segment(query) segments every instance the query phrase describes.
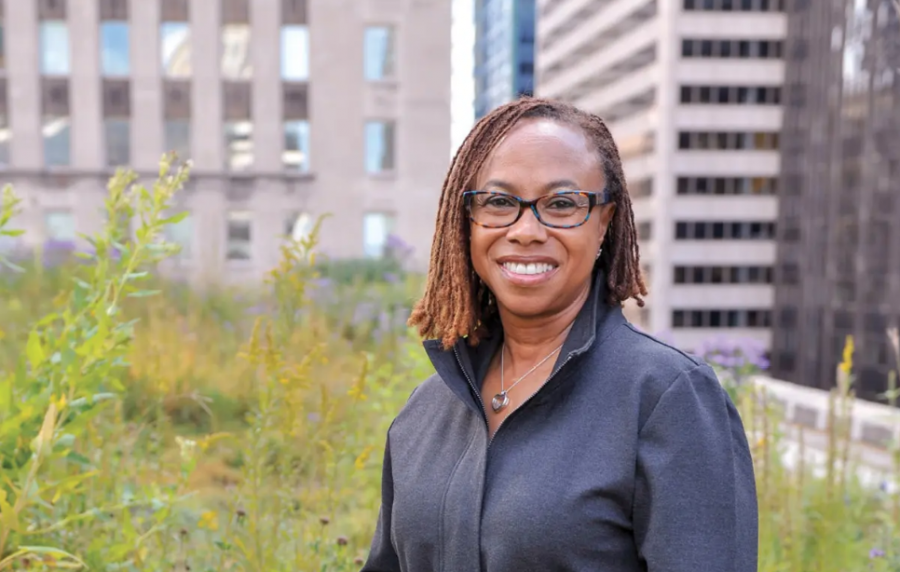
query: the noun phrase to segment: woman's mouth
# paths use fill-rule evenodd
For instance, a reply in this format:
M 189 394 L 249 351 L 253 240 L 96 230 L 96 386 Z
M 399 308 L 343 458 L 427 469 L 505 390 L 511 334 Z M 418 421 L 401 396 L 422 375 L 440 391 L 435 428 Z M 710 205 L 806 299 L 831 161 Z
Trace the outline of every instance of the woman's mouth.
M 548 263 L 524 263 L 506 262 L 502 264 L 503 268 L 513 274 L 527 276 L 532 276 L 547 273 L 558 267 Z
M 531 287 L 543 284 L 554 276 L 558 269 L 558 265 L 547 262 L 519 262 L 507 261 L 500 264 L 501 272 L 506 280 L 516 286 Z

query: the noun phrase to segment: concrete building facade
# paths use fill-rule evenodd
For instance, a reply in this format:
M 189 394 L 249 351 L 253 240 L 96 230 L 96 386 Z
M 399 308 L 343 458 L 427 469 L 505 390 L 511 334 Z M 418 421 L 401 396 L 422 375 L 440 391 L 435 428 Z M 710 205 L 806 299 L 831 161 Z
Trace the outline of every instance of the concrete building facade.
M 752 339 L 770 347 L 780 142 L 786 16 L 782 0 L 540 0 L 538 6 L 537 95 L 568 101 L 605 118 L 618 143 L 636 216 L 642 260 L 650 291 L 646 309 L 627 308 L 635 323 L 653 333 L 667 332 L 676 344 L 690 350 L 717 336 Z
M 524 95 L 532 95 L 534 91 L 535 23 L 535 0 L 475 0 L 475 105 L 475 118 L 481 118 L 495 108 Z
M 844 0 L 837 2 L 799 2 L 789 17 L 789 44 L 786 73 L 786 110 L 782 152 L 783 169 L 777 257 L 773 375 L 796 383 L 826 389 L 832 388 L 847 336 L 853 336 L 856 345 L 853 360 L 857 394 L 870 399 L 887 390 L 889 372 L 899 366 L 885 329 L 900 324 L 900 95 L 900 5 L 892 0 Z
M 98 228 L 106 181 L 117 165 L 130 165 L 145 179 L 153 179 L 162 153 L 172 150 L 193 161 L 193 175 L 179 205 L 191 215 L 171 232 L 184 250 L 176 265 L 191 276 L 233 280 L 256 279 L 276 263 L 285 233 L 301 234 L 318 215 L 330 214 L 321 231 L 321 251 L 333 257 L 383 256 L 391 234 L 413 245 L 418 265 L 428 258 L 438 197 L 450 154 L 450 1 L 350 0 L 2 0 L 3 43 L 0 76 L 0 178 L 25 198 L 25 211 L 18 220 L 29 242 L 67 241 Z

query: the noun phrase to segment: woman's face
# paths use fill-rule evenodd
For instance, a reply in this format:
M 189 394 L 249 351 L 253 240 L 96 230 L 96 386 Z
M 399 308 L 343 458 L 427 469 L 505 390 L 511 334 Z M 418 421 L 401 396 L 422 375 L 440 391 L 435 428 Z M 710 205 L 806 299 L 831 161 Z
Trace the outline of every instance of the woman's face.
M 516 224 L 503 228 L 487 228 L 470 222 L 470 253 L 475 270 L 494 294 L 501 310 L 522 318 L 535 318 L 552 316 L 584 301 L 589 289 L 595 260 L 614 210 L 614 204 L 594 207 L 587 222 L 575 228 L 551 228 L 538 221 L 531 209 L 524 209 Z M 600 193 L 607 183 L 596 151 L 580 128 L 543 118 L 524 120 L 514 127 L 492 152 L 476 178 L 474 190 L 501 192 L 532 200 L 554 192 L 571 190 Z

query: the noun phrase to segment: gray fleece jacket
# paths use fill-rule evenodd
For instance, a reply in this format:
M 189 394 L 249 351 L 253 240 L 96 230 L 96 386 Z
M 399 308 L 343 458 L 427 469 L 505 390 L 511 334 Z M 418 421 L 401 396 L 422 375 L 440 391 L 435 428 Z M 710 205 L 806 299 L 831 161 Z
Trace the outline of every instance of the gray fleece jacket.
M 445 352 L 435 340 L 424 344 L 437 372 L 415 390 L 388 432 L 383 468 L 382 505 L 365 572 L 632 572 L 757 572 L 758 520 L 754 470 L 742 422 L 734 406 L 708 365 L 632 328 L 618 308 L 605 305 L 603 281 L 598 279 L 592 296 L 580 312 L 546 385 L 532 398 L 511 414 L 490 441 L 479 387 L 502 337 L 501 331 L 472 348 L 463 343 Z

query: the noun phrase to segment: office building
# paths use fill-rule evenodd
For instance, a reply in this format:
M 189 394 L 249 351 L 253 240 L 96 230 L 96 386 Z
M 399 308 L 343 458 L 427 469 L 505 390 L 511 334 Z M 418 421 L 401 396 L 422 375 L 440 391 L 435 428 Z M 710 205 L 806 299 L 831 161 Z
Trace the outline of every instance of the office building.
M 798 2 L 789 16 L 785 94 L 785 123 L 782 138 L 782 167 L 776 281 L 773 376 L 820 388 L 831 388 L 847 335 L 854 335 L 855 353 L 853 359 L 857 393 L 870 398 L 885 390 L 888 372 L 898 367 L 884 330 L 900 321 L 900 98 L 900 20 L 892 0 L 847 1 L 843 2 Z
M 534 90 L 534 76 L 535 0 L 475 0 L 475 119 L 482 117 L 498 106 L 524 95 L 532 95 Z
M 178 205 L 191 215 L 169 231 L 184 251 L 172 265 L 188 275 L 231 280 L 257 279 L 277 262 L 284 234 L 302 234 L 319 215 L 330 214 L 321 232 L 321 251 L 333 257 L 384 256 L 391 233 L 415 247 L 416 262 L 423 264 L 429 254 L 435 212 L 450 149 L 450 1 L 403 3 L 371 0 L 5 0 L 0 4 L 3 40 L 0 85 L 0 177 L 27 200 L 19 223 L 27 230 L 26 242 L 73 241 L 78 232 L 94 232 L 100 221 L 105 182 L 117 166 L 130 165 L 148 181 L 156 171 L 161 155 L 170 149 L 193 161 L 193 176 Z
M 692 351 L 712 337 L 748 338 L 770 347 L 773 295 L 773 273 L 780 161 L 779 151 L 782 117 L 783 53 L 787 22 L 782 0 L 540 0 L 538 4 L 537 95 L 569 101 L 604 118 L 618 143 L 635 212 L 643 266 L 650 291 L 647 307 L 640 311 L 629 305 L 627 311 L 636 324 L 650 332 L 668 335 L 676 345 Z

